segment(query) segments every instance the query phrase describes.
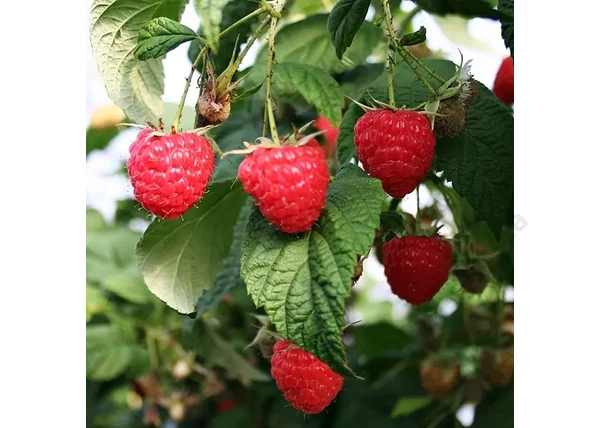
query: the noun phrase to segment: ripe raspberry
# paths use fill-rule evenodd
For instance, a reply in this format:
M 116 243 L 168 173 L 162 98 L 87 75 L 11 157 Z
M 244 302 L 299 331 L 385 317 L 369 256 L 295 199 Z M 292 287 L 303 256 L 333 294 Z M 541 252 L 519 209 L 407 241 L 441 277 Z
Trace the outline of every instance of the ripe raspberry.
M 156 132 L 151 129 L 144 129 L 138 135 L 136 139 L 129 148 L 130 156 L 127 162 L 127 167 L 133 188 L 135 199 L 141 203 L 144 208 L 156 216 L 166 219 L 174 219 L 181 216 L 194 204 L 199 200 L 205 191 L 214 170 L 214 151 L 209 141 L 204 137 L 191 133 L 163 134 Z
M 437 136 L 457 136 L 462 132 L 465 126 L 466 118 L 466 113 L 465 108 L 458 97 L 441 100 L 437 113 L 441 116 L 436 116 L 434 124 L 434 129 Z
M 324 132 L 324 137 L 326 141 L 326 150 L 329 156 L 335 152 L 337 144 L 337 139 L 339 135 L 340 131 L 332 125 L 326 117 L 319 115 L 317 119 L 313 123 L 313 127 L 320 131 Z
M 460 369 L 457 363 L 445 364 L 443 362 L 432 360 L 426 360 L 421 363 L 420 370 L 420 374 L 421 384 L 423 388 L 428 394 L 434 398 L 439 399 L 446 397 L 455 389 L 459 382 L 460 378 Z
M 273 349 L 273 355 L 271 359 L 271 375 L 275 380 L 278 388 L 283 392 L 286 399 L 293 407 L 308 414 L 318 414 L 332 402 L 343 386 L 344 378 L 340 375 L 331 370 L 331 368 L 308 352 L 297 347 L 292 342 L 285 340 L 281 340 L 276 343 Z
M 500 388 L 508 385 L 514 376 L 514 348 L 505 348 L 507 349 L 493 350 L 485 350 L 482 356 L 481 367 L 483 378 L 492 386 Z
M 482 271 L 478 269 L 473 267 L 469 267 L 468 269 L 458 269 L 453 272 L 456 277 L 464 290 L 471 293 L 477 294 L 481 294 L 485 289 L 487 285 L 488 281 L 487 277 Z
M 514 102 L 514 65 L 511 57 L 509 56 L 504 59 L 499 68 L 493 85 L 493 92 L 500 101 L 507 105 L 512 105 Z
M 255 200 L 262 214 L 281 231 L 288 233 L 299 233 L 308 231 L 319 217 L 326 203 L 326 197 L 329 180 L 329 175 L 324 152 L 315 139 L 303 146 L 283 146 L 275 148 L 258 148 L 243 160 L 239 167 L 238 176 L 245 189 Z
M 431 129 L 431 125 L 427 117 L 413 111 L 402 110 L 394 111 L 383 109 L 379 109 L 364 114 L 357 122 L 354 129 L 355 133 L 354 141 L 359 159 L 368 174 L 381 180 L 384 190 L 393 197 L 400 198 L 413 191 L 424 178 L 432 164 L 436 139 Z
M 409 235 L 401 238 L 395 237 L 383 245 L 384 261 L 384 268 L 386 276 L 394 294 L 413 305 L 418 305 L 430 301 L 446 282 L 453 262 L 452 246 L 449 242 L 437 235 L 430 237 Z

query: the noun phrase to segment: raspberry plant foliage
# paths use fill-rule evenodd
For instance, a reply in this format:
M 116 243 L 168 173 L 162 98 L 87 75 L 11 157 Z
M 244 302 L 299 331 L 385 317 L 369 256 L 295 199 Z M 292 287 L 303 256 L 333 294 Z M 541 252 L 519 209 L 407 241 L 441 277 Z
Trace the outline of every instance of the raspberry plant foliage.
M 202 21 L 197 32 L 179 22 L 188 0 L 94 0 L 90 14 L 90 36 L 93 54 L 110 98 L 126 114 L 128 124 L 143 128 L 161 126 L 168 115 L 165 134 L 199 133 L 211 143 L 215 153 L 215 169 L 199 200 L 176 220 L 143 216 L 149 223 L 135 247 L 135 263 L 129 260 L 122 272 L 102 278 L 102 266 L 113 264 L 109 256 L 96 256 L 90 249 L 89 322 L 105 310 L 102 293 L 112 293 L 133 304 L 157 303 L 156 296 L 176 313 L 189 315 L 184 332 L 192 348 L 219 345 L 205 358 L 244 382 L 266 380 L 247 366 L 237 372 L 220 359 L 224 352 L 237 364 L 243 360 L 204 318 L 217 310 L 226 297 L 241 290 L 251 303 L 243 311 L 258 313 L 267 328 L 324 362 L 334 371 L 349 378 L 366 375 L 342 340 L 356 330 L 348 325 L 348 300 L 366 257 L 377 257 L 378 249 L 394 237 L 425 234 L 446 222 L 451 231 L 446 238 L 453 248 L 453 269 L 480 268 L 489 284 L 481 299 L 497 291 L 494 302 L 500 300 L 504 285 L 512 285 L 513 159 L 513 113 L 470 73 L 466 57 L 461 65 L 439 57 L 419 58 L 409 48 L 426 39 L 426 28 L 415 29 L 395 1 L 340 0 L 330 7 L 306 1 L 194 0 L 193 5 Z M 419 209 L 415 218 L 404 212 L 399 200 L 385 193 L 381 180 L 366 173 L 356 149 L 355 126 L 368 109 L 411 109 L 434 127 L 440 102 L 449 98 L 464 103 L 465 124 L 456 136 L 436 135 L 432 165 L 419 179 L 417 190 L 428 189 L 450 212 L 450 220 L 439 215 L 428 223 Z M 305 144 L 304 139 L 324 139 L 310 123 L 320 115 L 340 130 L 333 156 L 327 159 L 329 178 L 326 203 L 312 227 L 304 233 L 285 233 L 269 222 L 238 180 L 238 166 L 258 147 L 266 151 L 288 144 Z M 88 327 L 89 378 L 102 380 L 147 367 L 151 358 L 135 341 L 136 335 L 109 317 L 107 323 Z M 500 1 L 497 10 L 486 1 L 418 0 L 415 7 L 428 12 L 502 20 L 500 34 L 514 59 L 513 1 Z M 178 106 L 163 102 L 164 76 L 162 61 L 171 50 L 188 48 L 191 63 Z M 410 311 L 431 315 L 442 296 L 455 296 L 460 287 L 451 271 L 447 282 L 435 296 Z M 403 418 L 434 403 L 421 388 L 408 399 L 419 406 L 397 405 L 395 415 Z M 93 135 L 95 148 L 101 148 L 122 126 Z M 260 45 L 252 67 L 242 70 L 240 66 L 252 46 Z M 186 107 L 190 91 L 200 100 L 193 109 Z M 376 19 L 365 19 L 370 5 L 376 6 Z M 478 346 L 500 346 L 495 338 Z M 101 341 L 110 341 L 114 346 L 102 351 Z M 104 359 L 116 361 L 111 367 L 101 366 Z M 168 194 L 168 189 L 158 186 L 157 191 Z M 362 336 L 360 346 L 372 339 Z M 90 230 L 90 240 L 99 238 Z M 415 336 L 404 332 L 407 341 Z

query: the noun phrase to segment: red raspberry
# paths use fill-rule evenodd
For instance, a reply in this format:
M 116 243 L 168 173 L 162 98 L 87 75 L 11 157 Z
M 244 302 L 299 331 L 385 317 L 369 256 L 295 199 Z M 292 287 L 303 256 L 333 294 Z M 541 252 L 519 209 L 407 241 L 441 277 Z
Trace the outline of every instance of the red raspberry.
M 303 146 L 283 146 L 275 148 L 258 148 L 242 161 L 239 167 L 238 175 L 245 189 L 255 200 L 262 214 L 281 231 L 288 233 L 301 233 L 309 230 L 318 218 L 326 203 L 326 196 L 329 179 L 329 175 L 324 152 L 314 139 Z
M 430 301 L 446 282 L 453 262 L 452 246 L 448 241 L 437 235 L 430 237 L 409 235 L 401 238 L 395 237 L 383 245 L 384 267 L 386 276 L 394 294 L 413 305 L 418 305 Z
M 166 219 L 174 219 L 180 217 L 194 204 L 199 200 L 205 191 L 214 170 L 214 152 L 210 142 L 204 137 L 192 133 L 162 134 L 150 129 L 144 129 L 138 135 L 136 139 L 129 148 L 130 156 L 127 162 L 128 171 L 134 191 L 134 196 L 146 210 L 159 217 Z
M 357 122 L 354 129 L 355 135 L 354 140 L 359 160 L 368 174 L 381 180 L 384 190 L 393 197 L 400 198 L 412 192 L 425 177 L 432 164 L 436 140 L 427 117 L 414 111 L 379 109 L 365 113 Z
M 273 355 L 271 359 L 271 375 L 275 380 L 278 388 L 283 392 L 286 399 L 293 407 L 308 414 L 318 414 L 333 401 L 343 386 L 344 378 L 340 375 L 331 370 L 329 366 L 315 357 L 311 353 L 299 348 L 289 341 L 281 340 L 276 343 L 273 348 Z
M 500 101 L 507 105 L 512 105 L 514 102 L 514 65 L 511 57 L 509 56 L 504 59 L 499 68 L 493 85 L 493 92 Z
M 334 153 L 337 145 L 337 141 L 340 131 L 332 125 L 326 117 L 319 115 L 313 123 L 313 127 L 320 131 L 324 132 L 324 137 L 326 141 L 326 145 L 325 145 L 328 156 Z

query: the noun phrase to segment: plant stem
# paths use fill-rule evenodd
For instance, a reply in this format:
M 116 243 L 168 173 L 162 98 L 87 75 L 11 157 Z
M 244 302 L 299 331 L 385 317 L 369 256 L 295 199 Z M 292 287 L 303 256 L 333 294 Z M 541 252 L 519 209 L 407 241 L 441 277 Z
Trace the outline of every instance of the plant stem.
M 390 8 L 389 0 L 381 0 L 381 2 L 385 17 L 385 21 L 388 39 L 388 53 L 386 61 L 386 66 L 388 77 L 388 88 L 389 104 L 393 107 L 395 107 L 394 89 L 393 85 L 394 69 L 394 57 L 395 55 L 393 47 L 395 43 L 395 33 L 393 23 L 393 19 Z
M 396 212 L 401 200 L 400 198 L 393 198 L 391 202 L 390 203 L 388 211 L 392 212 Z
M 171 128 L 178 132 L 183 110 L 193 74 L 197 67 L 200 61 L 206 53 L 207 48 L 204 46 L 196 58 L 192 66 L 189 74 L 187 78 L 183 93 L 179 103 L 174 123 Z M 262 6 L 260 8 L 247 15 L 224 30 L 219 34 L 219 38 L 223 37 L 232 30 L 236 28 L 243 23 L 264 12 L 265 10 Z M 257 37 L 257 36 L 249 41 L 244 50 L 238 58 L 236 69 L 239 64 Z M 258 30 L 262 31 L 263 26 L 261 25 Z
M 228 83 L 229 83 L 235 72 L 254 43 L 268 23 L 272 16 L 266 16 L 263 20 L 257 29 L 253 33 L 238 57 L 236 59 L 233 65 L 228 66 L 227 70 L 217 79 L 221 82 L 217 88 L 217 92 L 225 90 Z
M 179 103 L 174 123 L 173 122 L 172 128 L 175 132 L 179 132 L 179 126 L 185 102 L 192 78 L 193 74 L 197 67 L 200 61 L 206 53 L 206 47 L 203 47 L 194 62 L 188 75 L 182 96 Z
M 420 63 L 416 57 L 413 57 L 406 47 L 402 46 L 396 46 L 397 51 L 403 60 L 411 69 L 415 74 L 418 79 L 419 79 L 430 95 L 432 97 L 436 95 L 436 92 L 431 85 L 423 76 L 418 70 L 418 66 L 419 65 L 415 66 L 415 62 Z
M 232 30 L 236 28 L 247 21 L 265 12 L 265 10 L 262 6 L 251 13 L 242 18 L 238 21 L 232 24 L 232 25 L 220 32 L 219 37 L 219 38 L 223 38 L 226 35 Z
M 432 70 L 428 67 L 418 58 L 413 54 L 410 50 L 406 49 L 406 52 L 412 61 L 414 62 L 433 78 L 439 82 L 443 84 L 444 83 L 446 83 L 446 80 L 438 75 Z
M 274 43 L 277 18 L 271 16 L 271 24 L 269 29 L 268 42 L 269 51 L 268 54 L 266 70 L 266 103 L 265 108 L 267 112 L 272 140 L 277 144 L 279 143 L 279 139 L 274 115 L 273 111 L 272 94 L 271 88 L 272 84 L 272 77 L 273 73 L 272 68 L 275 57 L 275 43 Z

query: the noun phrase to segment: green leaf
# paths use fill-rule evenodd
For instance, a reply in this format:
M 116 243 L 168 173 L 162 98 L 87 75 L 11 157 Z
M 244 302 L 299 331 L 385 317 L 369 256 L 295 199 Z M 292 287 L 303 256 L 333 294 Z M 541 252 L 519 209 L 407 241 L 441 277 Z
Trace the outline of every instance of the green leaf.
M 252 31 L 252 26 L 259 18 L 255 17 L 236 27 L 235 31 L 232 31 L 220 39 L 218 53 L 211 52 L 211 58 L 214 64 L 216 75 L 220 74 L 227 66 L 232 56 L 236 57 L 240 51 L 240 44 L 246 42 Z M 222 10 L 222 15 L 221 28 L 227 28 L 256 9 L 257 5 L 256 1 L 252 0 L 237 0 L 228 2 Z M 191 43 L 188 52 L 189 61 L 193 63 L 197 57 L 200 51 L 200 45 L 197 43 Z M 197 34 L 203 34 L 203 26 L 201 22 Z M 239 36 L 239 42 L 236 48 L 236 40 Z
M 351 375 L 352 371 L 347 367 L 341 335 L 345 322 L 345 299 L 349 296 L 357 258 L 365 254 L 371 246 L 379 221 L 380 207 L 384 197 L 380 181 L 370 178 L 354 164 L 341 169 L 329 188 L 326 207 L 312 230 L 300 235 L 283 234 L 269 224 L 256 208 L 252 212 L 248 221 L 245 240 L 242 245 L 242 273 L 248 292 L 257 307 L 264 306 L 267 314 L 279 333 L 328 364 L 337 372 Z
M 246 197 L 239 183 L 226 181 L 212 184 L 194 209 L 189 210 L 179 221 L 163 221 L 155 220 L 146 230 L 136 249 L 139 269 L 150 291 L 172 308 L 182 313 L 192 313 L 202 292 L 210 287 L 220 269 L 223 259 L 227 256 L 232 240 L 233 228 Z
M 143 304 L 151 301 L 152 297 L 148 290 L 135 265 L 133 265 L 126 270 L 107 276 L 103 281 L 104 288 L 120 297 L 133 303 Z
M 86 232 L 91 232 L 103 230 L 107 227 L 104 219 L 101 213 L 96 210 L 90 209 L 86 209 Z
M 424 9 L 424 10 L 433 14 L 444 16 L 450 14 L 457 14 L 465 17 L 472 18 L 478 17 L 484 18 L 508 20 L 512 20 L 513 15 L 496 9 L 486 0 L 415 0 L 416 4 Z
M 129 0 L 94 0 L 90 14 L 90 34 L 93 56 L 98 64 L 99 72 L 104 81 L 108 95 L 113 102 L 130 118 L 137 123 L 145 124 L 147 120 L 157 122 L 163 111 L 162 95 L 164 90 L 164 71 L 161 59 L 153 59 L 143 62 L 137 61 L 134 55 L 140 29 L 144 24 L 154 18 L 164 16 L 178 21 L 188 0 L 137 0 L 133 3 Z
M 514 62 L 514 22 L 511 20 L 509 21 L 502 22 L 501 27 L 501 33 L 506 47 L 510 49 L 511 56 Z M 514 0 L 500 0 L 498 3 L 498 9 L 510 15 L 514 15 Z
M 86 156 L 91 152 L 95 150 L 101 150 L 105 149 L 112 140 L 118 135 L 120 131 L 120 127 L 112 127 L 107 129 L 100 129 L 88 128 L 86 132 Z
M 394 74 L 394 89 L 396 105 L 412 107 L 428 100 L 429 94 L 408 66 L 403 62 L 396 67 Z M 337 142 L 338 158 L 341 164 L 348 162 L 351 158 L 356 158 L 356 152 L 354 142 L 354 127 L 357 121 L 364 113 L 362 109 L 353 103 L 345 113 L 340 126 L 340 132 Z M 454 75 L 457 67 L 451 62 L 446 60 L 430 59 L 425 59 L 421 61 L 442 77 L 448 79 Z M 364 93 L 369 93 L 375 98 L 384 102 L 388 102 L 387 85 L 387 75 L 381 75 L 375 81 L 370 84 Z M 440 83 L 432 79 L 427 79 L 435 90 L 439 87 Z M 367 102 L 363 95 L 358 101 L 366 104 Z
M 136 244 L 139 239 L 140 234 L 132 231 L 125 227 L 108 227 L 103 229 L 89 230 L 86 233 L 86 277 L 88 281 L 102 284 L 108 276 L 119 273 L 125 268 L 129 266 L 135 260 L 134 253 Z
M 200 18 L 202 25 L 202 30 L 205 37 L 211 50 L 218 52 L 220 27 L 222 19 L 222 10 L 229 0 L 194 0 L 194 4 Z
M 393 409 L 391 415 L 392 419 L 401 416 L 409 415 L 427 406 L 431 401 L 431 397 L 427 396 L 415 396 L 413 397 L 404 397 L 399 399 Z
M 183 43 L 198 39 L 198 35 L 190 28 L 178 22 L 168 18 L 160 17 L 152 20 L 148 22 L 140 29 L 138 41 L 135 51 L 135 58 L 142 61 L 155 58 L 160 58 Z
M 513 193 L 514 181 L 513 170 L 514 119 L 510 110 L 505 106 L 482 84 L 478 83 L 479 96 L 468 109 L 465 129 L 459 136 L 439 138 L 436 145 L 437 171 L 443 170 L 445 178 L 452 182 L 452 186 L 460 196 L 465 197 L 475 211 L 477 218 L 486 222 L 498 239 L 503 225 L 513 225 Z
M 277 43 L 275 47 L 276 59 L 279 63 L 290 61 L 298 62 L 315 66 L 321 68 L 330 73 L 338 73 L 352 68 L 359 64 L 364 63 L 382 37 L 382 29 L 369 22 L 365 22 L 356 35 L 353 44 L 344 54 L 345 62 L 341 62 L 337 56 L 328 34 L 327 26 L 328 14 L 319 14 L 310 16 L 303 20 L 289 24 L 280 29 L 276 36 Z M 265 75 L 265 66 L 268 50 L 263 46 L 257 57 L 253 72 L 250 78 L 255 79 Z
M 412 336 L 404 330 L 400 329 L 395 326 L 385 322 L 380 323 L 360 325 L 354 327 L 352 331 L 355 340 L 356 346 L 360 353 L 368 358 L 382 357 L 388 354 L 392 354 L 396 351 L 401 351 L 412 346 L 416 343 L 416 338 Z
M 109 380 L 114 378 L 126 371 L 131 363 L 140 358 L 140 353 L 147 353 L 147 351 L 134 343 L 129 342 L 128 338 L 118 327 L 111 325 L 94 325 L 86 327 L 86 378 L 93 380 Z
M 197 306 L 197 315 L 199 316 L 211 309 L 222 300 L 223 297 L 234 287 L 244 284 L 240 271 L 241 247 L 250 210 L 250 204 L 247 203 L 242 209 L 234 230 L 233 240 L 229 254 L 223 263 L 223 265 L 212 287 L 204 292 L 199 298 Z
M 380 63 L 372 63 L 368 64 L 362 64 L 351 70 L 342 73 L 335 76 L 336 80 L 340 83 L 344 94 L 354 99 L 358 99 L 362 96 L 366 87 L 374 81 L 377 77 L 381 75 L 384 70 L 384 64 Z
M 227 341 L 218 334 L 211 325 L 205 323 L 200 316 L 195 320 L 186 320 L 184 324 L 184 330 L 186 337 L 204 359 L 210 363 L 225 369 L 227 373 L 227 377 L 239 380 L 243 385 L 248 386 L 253 381 L 268 381 L 272 378 L 256 368 L 234 348 L 230 341 Z
M 335 5 L 331 11 L 328 18 L 327 25 L 336 54 L 339 59 L 342 59 L 343 55 L 347 48 L 351 46 L 353 40 L 363 23 L 367 14 L 370 4 L 370 0 L 340 0 Z
M 496 390 L 489 394 L 483 402 L 476 407 L 474 421 L 470 428 L 502 428 L 514 426 L 514 384 L 512 383 L 504 388 Z
M 262 116 L 260 112 L 255 113 L 251 105 L 252 99 L 248 99 L 240 102 L 243 108 L 232 112 L 229 118 L 220 126 L 215 129 L 215 140 L 218 144 L 220 149 L 225 152 L 231 150 L 243 148 L 243 141 L 251 142 L 262 135 Z M 232 155 L 221 159 L 217 159 L 215 171 L 212 178 L 213 182 L 229 179 L 233 180 L 237 178 L 239 164 L 240 164 L 244 157 L 236 155 Z
M 400 40 L 400 46 L 411 46 L 426 42 L 426 29 L 423 25 L 417 31 L 409 34 L 404 35 Z
M 404 234 L 405 230 L 405 226 L 403 217 L 397 212 L 391 212 L 387 211 L 381 213 L 381 232 L 385 242 L 386 238 L 390 238 L 394 235 L 400 237 Z
M 101 313 L 106 309 L 107 300 L 103 293 L 98 289 L 86 283 L 86 323 L 90 321 L 95 314 Z
M 344 95 L 336 81 L 326 72 L 322 69 L 314 66 L 297 62 L 283 62 L 275 65 L 274 72 L 275 87 L 278 93 L 286 94 L 299 92 L 309 104 L 311 104 L 335 126 L 340 122 L 344 105 Z

